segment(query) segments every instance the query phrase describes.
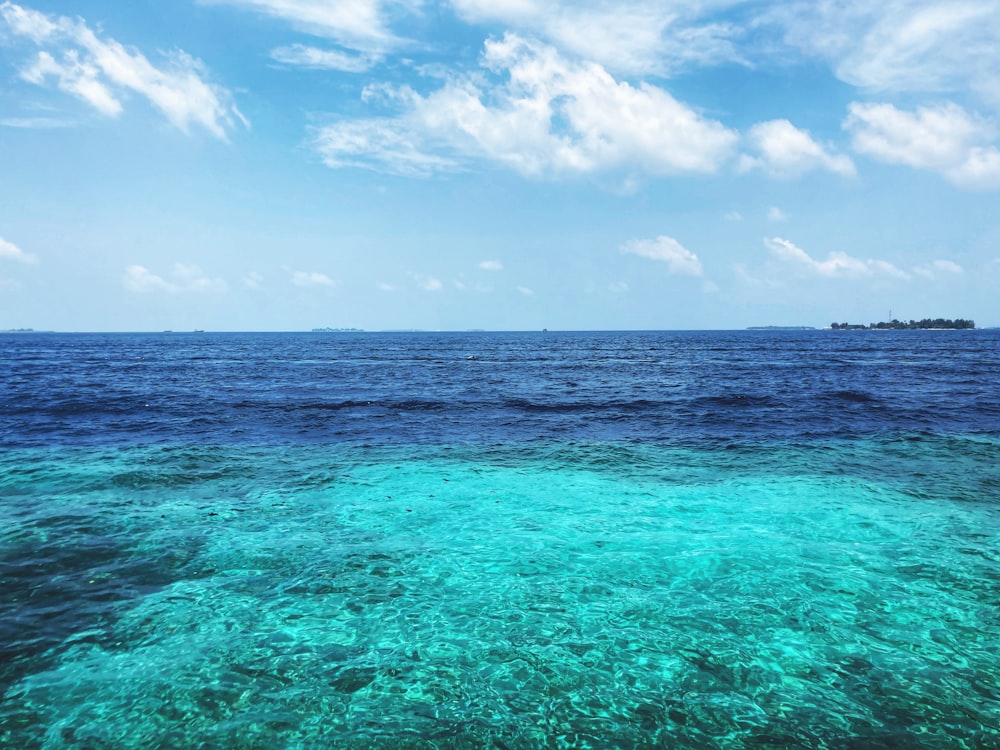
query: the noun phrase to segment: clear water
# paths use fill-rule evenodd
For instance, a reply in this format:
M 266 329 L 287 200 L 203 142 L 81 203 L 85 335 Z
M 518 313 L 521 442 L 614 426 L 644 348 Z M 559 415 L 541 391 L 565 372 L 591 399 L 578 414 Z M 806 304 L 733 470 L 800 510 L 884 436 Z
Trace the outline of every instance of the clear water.
M 694 353 L 677 334 L 649 335 L 660 371 L 623 355 L 603 369 L 586 360 L 597 346 L 629 352 L 606 333 L 560 341 L 578 356 L 517 337 L 492 341 L 503 368 L 481 367 L 485 339 L 445 338 L 436 358 L 418 359 L 427 338 L 399 339 L 394 385 L 385 371 L 379 338 L 322 340 L 341 354 L 336 383 L 329 382 L 330 355 L 308 365 L 302 341 L 273 336 L 245 385 L 171 367 L 206 344 L 187 342 L 149 354 L 157 339 L 18 340 L 8 349 L 0 475 L 0 690 L 0 746 L 19 748 L 203 748 L 1000 747 L 1000 453 L 993 339 L 959 339 L 958 352 L 942 361 L 940 338 L 880 339 L 881 366 L 812 373 L 810 359 L 846 357 L 849 340 L 817 333 L 772 340 L 771 354 L 753 354 L 762 338 L 703 334 Z M 652 389 L 672 347 L 677 358 L 715 359 L 679 389 Z M 578 384 L 579 393 L 546 389 L 532 363 L 547 356 Z M 245 338 L 213 338 L 216 365 L 228 347 L 230 368 L 249 368 Z M 958 382 L 943 376 L 964 357 L 984 374 Z M 141 382 L 124 372 L 137 346 L 147 353 Z M 427 368 L 463 371 L 479 366 L 466 380 L 427 378 Z M 103 379 L 80 363 L 81 349 L 108 371 Z M 912 375 L 910 388 L 885 375 L 905 366 Z M 514 345 L 536 351 L 519 372 Z M 173 391 L 175 404 L 148 411 Z M 64 373 L 48 372 L 63 357 Z

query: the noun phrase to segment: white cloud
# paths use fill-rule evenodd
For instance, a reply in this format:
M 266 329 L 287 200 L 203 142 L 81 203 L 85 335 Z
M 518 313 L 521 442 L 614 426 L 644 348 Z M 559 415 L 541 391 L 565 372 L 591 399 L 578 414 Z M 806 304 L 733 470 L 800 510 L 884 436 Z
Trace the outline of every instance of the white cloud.
M 742 171 L 758 168 L 777 178 L 795 178 L 811 170 L 822 169 L 844 176 L 853 176 L 856 172 L 854 165 L 849 157 L 836 153 L 829 147 L 816 142 L 807 131 L 797 128 L 785 119 L 757 123 L 750 130 L 746 137 L 757 156 L 742 155 L 739 166 Z
M 17 117 L 0 119 L 0 126 L 7 127 L 25 129 L 48 129 L 72 127 L 78 124 L 74 121 L 65 118 L 37 116 L 35 117 Z
M 789 219 L 789 215 L 777 206 L 772 206 L 768 208 L 767 215 L 768 220 L 774 222 L 787 222 Z
M 366 51 L 379 51 L 398 46 L 403 42 L 388 29 L 388 16 L 391 9 L 414 7 L 418 4 L 415 0 L 201 0 L 207 4 L 225 4 L 244 7 L 265 15 L 288 22 L 296 29 L 320 37 L 330 39 L 347 48 Z
M 839 251 L 831 252 L 825 260 L 815 260 L 804 250 L 787 240 L 776 237 L 764 239 L 765 244 L 774 256 L 780 260 L 790 263 L 814 275 L 831 278 L 854 278 L 881 275 L 904 279 L 909 278 L 908 274 L 886 261 L 872 259 L 862 260 Z
M 172 275 L 182 290 L 189 291 L 226 291 L 228 287 L 225 281 L 218 279 L 209 279 L 198 266 L 176 263 L 173 268 Z
M 127 267 L 122 282 L 126 289 L 138 293 L 161 292 L 175 293 L 190 292 L 224 292 L 229 288 L 224 280 L 208 278 L 198 266 L 176 263 L 171 272 L 169 280 L 154 273 L 144 266 L 134 265 Z
M 671 273 L 699 276 L 703 274 L 702 265 L 696 254 L 685 248 L 674 238 L 667 236 L 660 236 L 655 239 L 634 239 L 621 246 L 620 251 L 626 253 L 665 263 Z
M 387 292 L 393 292 L 397 290 L 397 287 L 391 284 L 384 282 L 378 282 L 377 287 L 380 291 Z
M 840 79 L 848 83 L 876 91 L 936 92 L 972 90 L 987 98 L 1000 91 L 996 87 L 996 72 L 1000 67 L 1000 4 L 993 0 L 892 0 L 878 4 L 867 0 L 798 0 L 774 6 L 764 17 L 784 27 L 786 42 L 806 53 L 826 60 Z
M 523 286 L 518 285 L 516 288 L 519 293 L 524 296 L 534 296 L 535 294 L 534 290 L 530 288 Z
M 417 273 L 411 273 L 409 274 L 418 287 L 427 292 L 437 292 L 443 290 L 444 284 L 438 279 L 434 277 Z
M 953 261 L 944 259 L 938 259 L 926 265 L 915 268 L 914 273 L 931 279 L 939 277 L 942 275 L 951 276 L 960 275 L 964 273 L 964 269 L 958 264 Z
M 26 252 L 16 245 L 0 237 L 0 260 L 12 260 L 27 264 L 33 264 L 38 262 L 37 256 Z
M 378 58 L 367 55 L 354 55 L 335 50 L 321 49 L 300 44 L 294 44 L 272 50 L 271 56 L 275 61 L 286 65 L 323 70 L 334 70 L 358 73 L 369 70 L 376 62 Z
M 314 271 L 310 272 L 300 271 L 293 271 L 291 280 L 294 285 L 302 287 L 331 287 L 335 285 L 335 281 L 325 274 Z
M 106 116 L 117 116 L 122 110 L 122 106 L 107 86 L 99 80 L 101 74 L 97 66 L 87 62 L 80 62 L 77 50 L 68 50 L 64 55 L 62 63 L 58 62 L 47 52 L 39 52 L 35 63 L 22 71 L 22 78 L 31 83 L 42 86 L 50 75 L 56 78 L 58 88 L 83 100 Z
M 452 5 L 462 18 L 472 23 L 498 24 L 534 37 L 540 37 L 564 51 L 598 62 L 608 69 L 623 73 L 666 74 L 688 65 L 704 65 L 741 60 L 734 41 L 743 33 L 732 23 L 705 20 L 703 16 L 725 7 L 739 4 L 741 0 L 715 0 L 711 2 L 638 0 L 622 0 L 612 3 L 601 0 L 452 0 Z
M 159 276 L 154 274 L 146 268 L 140 265 L 134 265 L 127 268 L 123 278 L 123 284 L 127 290 L 143 293 L 155 291 L 176 292 L 177 288 Z
M 742 214 L 738 211 L 733 210 L 726 213 L 723 217 L 724 221 L 737 222 L 742 221 L 744 218 Z
M 504 266 L 500 261 L 494 260 L 486 260 L 479 263 L 479 268 L 485 270 L 493 272 L 498 272 L 504 270 Z
M 989 142 L 996 136 L 996 129 L 991 123 L 972 116 L 956 104 L 950 103 L 934 107 L 922 107 L 913 112 L 903 111 L 890 104 L 872 104 L 852 103 L 844 126 L 851 134 L 855 150 L 883 162 L 904 165 L 937 172 L 958 186 L 983 189 L 1000 187 L 1000 150 Z
M 57 33 L 60 29 L 58 24 L 52 22 L 46 14 L 19 6 L 9 2 L 2 2 L 0 6 L 0 15 L 15 34 L 27 37 L 36 43 L 40 43 Z
M 451 82 L 425 97 L 410 89 L 372 88 L 365 93 L 369 101 L 382 98 L 404 109 L 398 117 L 345 121 L 320 129 L 315 145 L 329 167 L 358 166 L 399 174 L 427 174 L 481 159 L 499 163 L 525 176 L 556 176 L 618 170 L 650 174 L 713 173 L 730 154 L 739 136 L 718 122 L 706 119 L 662 89 L 643 83 L 636 86 L 616 80 L 598 64 L 568 61 L 554 49 L 508 33 L 502 40 L 487 41 L 481 65 L 502 80 L 474 74 Z
M 102 39 L 80 19 L 43 14 L 8 2 L 0 3 L 0 15 L 14 34 L 29 39 L 42 48 L 33 61 L 21 70 L 23 80 L 41 86 L 53 79 L 57 88 L 82 100 L 104 115 L 114 117 L 123 111 L 121 95 L 130 91 L 142 95 L 176 127 L 188 133 L 192 126 L 200 126 L 216 137 L 224 140 L 237 122 L 247 123 L 233 103 L 230 92 L 206 81 L 205 70 L 200 62 L 180 51 L 168 54 L 163 67 L 154 66 L 141 52 L 126 47 L 114 39 Z
M 428 137 L 415 128 L 411 129 L 404 119 L 397 121 L 383 119 L 348 121 L 321 128 L 315 137 L 314 145 L 326 165 L 332 168 L 359 167 L 405 176 L 423 176 L 442 171 L 458 170 L 458 162 L 450 157 L 428 153 L 431 146 Z

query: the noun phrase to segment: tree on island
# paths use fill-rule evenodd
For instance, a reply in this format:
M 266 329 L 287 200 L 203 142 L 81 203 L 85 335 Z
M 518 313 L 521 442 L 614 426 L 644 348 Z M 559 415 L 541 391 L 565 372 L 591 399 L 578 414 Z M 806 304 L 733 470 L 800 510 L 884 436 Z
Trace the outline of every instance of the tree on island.
M 950 320 L 941 318 L 933 319 L 926 318 L 918 321 L 912 320 L 905 322 L 894 319 L 889 322 L 870 323 L 866 326 L 862 324 L 836 323 L 831 324 L 832 330 L 943 330 L 947 329 L 966 330 L 975 329 L 975 324 L 973 320 L 959 319 Z

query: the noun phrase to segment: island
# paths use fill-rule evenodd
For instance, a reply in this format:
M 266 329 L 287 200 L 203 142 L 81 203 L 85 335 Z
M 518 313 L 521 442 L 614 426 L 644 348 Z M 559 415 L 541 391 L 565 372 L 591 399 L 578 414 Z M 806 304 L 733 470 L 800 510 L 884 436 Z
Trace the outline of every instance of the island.
M 315 333 L 358 333 L 363 332 L 363 329 L 355 328 L 338 328 L 324 327 L 322 328 L 314 328 L 310 330 Z
M 933 319 L 926 318 L 918 321 L 912 320 L 905 322 L 894 319 L 888 322 L 871 323 L 867 325 L 843 323 L 831 323 L 831 329 L 836 330 L 971 330 L 976 328 L 973 320 L 959 319 L 945 319 L 941 318 Z

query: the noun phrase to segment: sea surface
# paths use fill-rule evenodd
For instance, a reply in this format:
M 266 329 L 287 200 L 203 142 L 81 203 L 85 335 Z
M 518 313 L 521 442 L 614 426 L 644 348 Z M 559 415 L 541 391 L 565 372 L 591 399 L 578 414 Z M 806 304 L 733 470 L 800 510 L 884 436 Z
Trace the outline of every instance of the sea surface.
M 630 748 L 1000 748 L 1000 331 L 741 331 L 737 332 L 172 334 L 0 334 L 0 747 L 21 749 Z

